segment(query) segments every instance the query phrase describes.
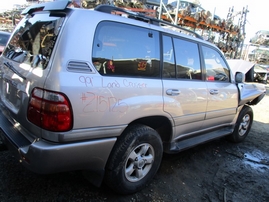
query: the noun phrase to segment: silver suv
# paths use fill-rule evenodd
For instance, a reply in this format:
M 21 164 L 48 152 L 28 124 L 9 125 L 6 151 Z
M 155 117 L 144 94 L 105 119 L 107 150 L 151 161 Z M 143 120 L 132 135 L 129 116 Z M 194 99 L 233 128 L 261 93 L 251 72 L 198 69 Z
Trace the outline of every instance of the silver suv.
M 0 59 L 0 93 L 1 101 L 0 124 L 2 141 L 17 153 L 19 161 L 30 170 L 43 174 L 76 170 L 82 170 L 86 177 L 98 187 L 103 181 L 116 192 L 126 194 L 133 193 L 142 189 L 155 175 L 161 162 L 163 153 L 175 153 L 204 142 L 224 136 L 235 142 L 243 141 L 250 129 L 253 119 L 253 113 L 250 106 L 258 103 L 265 94 L 265 87 L 261 84 L 248 84 L 244 82 L 245 74 L 238 72 L 233 75 L 220 49 L 203 40 L 195 33 L 165 22 L 119 8 L 106 5 L 101 5 L 92 10 L 67 7 L 71 3 L 65 0 L 33 5 L 22 12 L 25 16 L 15 29 Z

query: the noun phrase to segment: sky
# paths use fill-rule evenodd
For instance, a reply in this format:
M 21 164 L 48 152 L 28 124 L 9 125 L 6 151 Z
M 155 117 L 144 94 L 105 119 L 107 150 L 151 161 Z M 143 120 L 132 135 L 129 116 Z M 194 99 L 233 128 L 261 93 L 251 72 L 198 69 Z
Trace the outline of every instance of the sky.
M 3 10 L 12 9 L 14 4 L 25 4 L 27 3 L 26 0 L 0 0 L 0 10 Z
M 224 19 L 226 19 L 229 9 L 230 8 L 234 7 L 234 13 L 242 11 L 244 7 L 248 8 L 249 12 L 247 14 L 247 21 L 245 26 L 246 36 L 245 43 L 248 43 L 250 38 L 254 36 L 257 31 L 262 30 L 269 30 L 269 13 L 268 6 L 265 0 L 200 0 L 201 6 L 205 9 L 211 11 L 211 13 L 214 13 L 220 17 Z M 13 4 L 25 4 L 27 0 L 0 0 L 0 8 L 2 9 L 7 8 L 11 8 Z M 236 19 L 234 23 L 236 24 L 238 23 L 238 19 Z M 265 15 L 268 14 L 268 16 Z
M 26 0 L 1 0 L 0 6 L 1 5 L 0 7 L 3 8 L 8 8 L 12 7 L 13 4 L 22 4 L 26 3 Z

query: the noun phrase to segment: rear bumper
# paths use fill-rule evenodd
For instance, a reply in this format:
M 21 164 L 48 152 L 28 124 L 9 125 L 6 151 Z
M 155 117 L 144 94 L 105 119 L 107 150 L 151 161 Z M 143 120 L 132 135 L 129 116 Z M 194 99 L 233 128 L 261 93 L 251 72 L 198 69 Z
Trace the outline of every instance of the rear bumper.
M 8 146 L 8 148 L 15 151 L 17 155 L 20 162 L 31 171 L 42 174 L 46 174 L 60 172 L 76 170 L 89 170 L 97 172 L 101 174 L 104 170 L 107 160 L 116 140 L 115 137 L 79 142 L 77 142 L 60 144 L 51 142 L 41 139 L 33 141 L 32 142 L 22 135 L 19 130 L 14 127 L 6 118 L 0 111 L 0 137 L 4 143 Z

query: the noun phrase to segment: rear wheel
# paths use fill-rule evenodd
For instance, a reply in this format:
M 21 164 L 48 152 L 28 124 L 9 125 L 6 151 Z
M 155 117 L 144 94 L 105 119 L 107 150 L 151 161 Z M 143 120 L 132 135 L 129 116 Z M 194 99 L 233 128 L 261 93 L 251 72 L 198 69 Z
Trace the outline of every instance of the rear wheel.
M 245 106 L 241 111 L 238 117 L 233 133 L 229 136 L 228 137 L 229 140 L 233 142 L 241 142 L 245 139 L 249 132 L 251 128 L 253 120 L 253 112 L 251 107 Z
M 160 165 L 162 157 L 163 150 L 161 138 L 155 130 L 147 126 L 138 124 L 129 127 L 119 138 L 114 147 L 112 151 L 109 159 L 107 164 L 106 171 L 105 181 L 108 186 L 112 189 L 118 193 L 125 194 L 129 194 L 134 193 L 140 190 L 149 182 L 150 182 L 156 173 Z

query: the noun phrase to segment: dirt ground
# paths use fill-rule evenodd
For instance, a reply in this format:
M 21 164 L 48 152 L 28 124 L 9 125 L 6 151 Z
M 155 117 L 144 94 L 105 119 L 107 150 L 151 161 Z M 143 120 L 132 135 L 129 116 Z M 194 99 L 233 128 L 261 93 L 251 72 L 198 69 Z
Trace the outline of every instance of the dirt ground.
M 243 143 L 237 144 L 231 143 L 222 138 L 209 143 L 203 144 L 175 155 L 164 155 L 160 169 L 151 184 L 138 193 L 131 195 L 124 196 L 113 193 L 104 185 L 99 188 L 95 187 L 87 182 L 79 172 L 72 172 L 49 175 L 37 175 L 27 170 L 21 166 L 9 151 L 0 151 L 0 201 L 75 201 L 113 201 L 122 202 L 151 201 L 160 202 L 164 201 L 209 202 L 269 202 L 269 87 L 267 84 L 267 94 L 263 100 L 257 105 L 253 107 L 254 113 L 254 121 L 251 132 L 247 138 Z

